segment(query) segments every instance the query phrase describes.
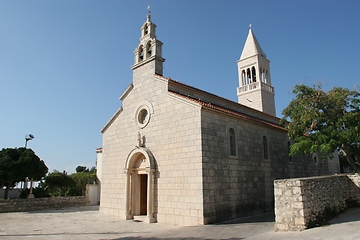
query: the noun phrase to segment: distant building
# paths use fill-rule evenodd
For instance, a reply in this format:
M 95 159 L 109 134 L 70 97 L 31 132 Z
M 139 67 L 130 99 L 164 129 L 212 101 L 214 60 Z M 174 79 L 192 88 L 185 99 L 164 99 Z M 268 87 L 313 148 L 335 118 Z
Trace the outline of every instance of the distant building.
M 122 106 L 103 128 L 100 213 L 130 219 L 140 215 L 145 216 L 147 222 L 157 222 L 182 225 L 202 225 L 273 210 L 274 203 L 273 180 L 278 179 L 339 173 L 338 159 L 319 161 L 317 156 L 301 156 L 289 157 L 290 142 L 284 129 L 275 115 L 274 89 L 271 82 L 269 61 L 260 46 L 251 28 L 240 58 L 237 63 L 239 72 L 238 103 L 226 99 L 170 79 L 163 76 L 162 42 L 158 40 L 155 31 L 156 26 L 151 20 L 148 13 L 146 22 L 142 25 L 140 42 L 134 53 L 135 57 L 132 82 L 121 96 Z

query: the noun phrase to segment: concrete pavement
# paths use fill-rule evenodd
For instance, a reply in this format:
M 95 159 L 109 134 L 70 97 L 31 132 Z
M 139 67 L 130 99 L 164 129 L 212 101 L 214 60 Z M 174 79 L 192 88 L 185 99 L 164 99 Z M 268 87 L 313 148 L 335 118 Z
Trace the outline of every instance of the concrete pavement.
M 133 240 L 138 239 L 170 239 L 177 240 L 184 239 L 188 240 L 193 239 L 250 239 L 254 240 L 261 239 L 290 239 L 294 240 L 299 239 L 360 239 L 360 208 L 355 208 L 349 209 L 333 220 L 329 221 L 329 225 L 315 228 L 300 232 L 274 232 L 274 218 L 273 213 L 269 213 L 235 220 L 213 225 L 200 226 L 182 227 L 156 223 L 152 224 L 144 223 L 140 221 L 122 220 L 118 218 L 101 215 L 98 211 L 98 206 L 57 209 L 52 209 L 30 212 L 0 213 L 0 238 L 5 240 L 26 239 L 125 239 Z

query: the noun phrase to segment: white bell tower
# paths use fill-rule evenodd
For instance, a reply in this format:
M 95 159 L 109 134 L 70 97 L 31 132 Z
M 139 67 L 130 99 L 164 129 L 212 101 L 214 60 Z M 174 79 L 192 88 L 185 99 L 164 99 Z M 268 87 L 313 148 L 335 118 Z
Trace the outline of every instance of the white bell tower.
M 141 68 L 141 71 L 145 71 L 153 74 L 163 75 L 163 63 L 165 60 L 162 56 L 162 47 L 163 43 L 156 39 L 156 35 L 155 31 L 157 26 L 151 22 L 151 17 L 150 6 L 146 9 L 148 9 L 147 19 L 145 23 L 141 26 L 141 33 L 140 42 L 138 46 L 134 52 L 134 65 L 132 66 L 132 70 L 136 70 Z M 142 68 L 146 66 L 146 70 Z
M 270 71 L 270 62 L 261 48 L 255 36 L 252 31 L 250 23 L 250 28 L 240 59 L 237 61 L 238 69 L 239 86 L 237 89 L 238 103 L 275 116 L 276 114 L 275 108 L 274 89 L 271 84 Z

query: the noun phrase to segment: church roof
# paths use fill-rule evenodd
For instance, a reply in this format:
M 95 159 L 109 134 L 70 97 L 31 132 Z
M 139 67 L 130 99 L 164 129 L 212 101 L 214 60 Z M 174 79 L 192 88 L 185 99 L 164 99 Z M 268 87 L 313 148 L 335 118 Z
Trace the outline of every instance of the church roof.
M 245 120 L 258 123 L 265 125 L 267 125 L 278 129 L 285 130 L 287 130 L 285 128 L 277 124 L 272 123 L 265 120 L 244 114 L 236 111 L 212 104 L 213 103 L 207 103 L 203 101 L 193 98 L 190 96 L 186 96 L 182 94 L 175 92 L 173 92 L 169 91 L 173 94 L 186 99 L 197 103 L 203 106 L 204 107 L 217 111 L 224 113 L 229 114 L 242 119 Z
M 266 55 L 260 46 L 260 45 L 252 31 L 251 27 L 249 30 L 249 31 L 244 47 L 241 55 L 240 60 L 245 59 L 251 57 L 255 55 L 260 55 L 264 57 L 266 57 Z
M 287 130 L 283 126 L 267 120 L 238 111 L 228 108 L 219 105 L 214 102 L 204 101 L 193 94 L 186 94 L 176 91 L 168 89 L 169 93 L 182 98 L 201 105 L 203 107 L 211 110 L 216 111 L 234 116 L 244 120 L 261 124 L 283 130 Z M 200 92 L 213 97 L 220 98 L 218 99 L 226 104 L 224 105 L 238 104 L 244 107 L 248 108 L 238 103 L 232 102 L 232 101 L 204 91 L 190 86 L 180 82 L 167 78 L 168 81 L 181 86 L 188 88 L 190 88 L 196 92 Z M 279 119 L 275 117 L 277 119 L 280 121 Z

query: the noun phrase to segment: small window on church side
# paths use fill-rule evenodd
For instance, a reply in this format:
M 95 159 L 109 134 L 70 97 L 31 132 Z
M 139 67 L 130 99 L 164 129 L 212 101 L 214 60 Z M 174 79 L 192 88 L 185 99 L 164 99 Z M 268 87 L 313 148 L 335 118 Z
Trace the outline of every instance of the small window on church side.
M 288 154 L 288 159 L 291 164 L 292 162 L 292 156 L 290 155 L 291 143 L 289 142 L 287 142 Z
M 318 157 L 316 153 L 314 153 L 312 157 L 315 165 L 319 164 L 318 163 Z
M 235 132 L 233 128 L 230 128 L 229 131 L 229 137 L 230 151 L 230 155 L 232 156 L 236 156 L 236 145 Z
M 268 153 L 268 144 L 266 136 L 263 136 L 263 155 L 264 159 L 268 159 L 269 158 Z

